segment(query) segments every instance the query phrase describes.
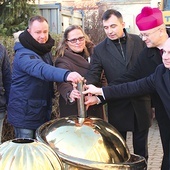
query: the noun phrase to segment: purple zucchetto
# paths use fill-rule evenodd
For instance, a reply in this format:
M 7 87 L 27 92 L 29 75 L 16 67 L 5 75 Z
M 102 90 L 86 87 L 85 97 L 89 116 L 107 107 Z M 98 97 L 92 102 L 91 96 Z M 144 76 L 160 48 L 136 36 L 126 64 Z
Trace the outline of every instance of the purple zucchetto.
M 141 13 L 137 15 L 136 20 L 136 24 L 141 32 L 142 31 L 143 31 L 151 29 L 161 25 L 162 23 L 163 25 L 163 17 L 162 13 L 158 8 L 144 7 L 141 11 Z

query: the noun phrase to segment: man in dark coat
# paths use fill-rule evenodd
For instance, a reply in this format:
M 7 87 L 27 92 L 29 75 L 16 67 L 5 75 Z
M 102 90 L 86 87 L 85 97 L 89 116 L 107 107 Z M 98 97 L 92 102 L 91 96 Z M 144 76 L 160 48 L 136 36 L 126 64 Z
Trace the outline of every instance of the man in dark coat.
M 7 51 L 4 46 L 0 44 L 0 71 L 1 69 L 0 74 L 0 144 L 1 142 L 1 137 L 2 133 L 3 123 L 6 113 L 7 106 L 9 94 L 11 82 L 11 70 L 9 58 L 7 52 Z
M 155 72 L 148 77 L 143 78 L 133 82 L 124 83 L 122 84 L 109 86 L 101 88 L 97 88 L 93 85 L 88 85 L 86 86 L 87 90 L 83 92 L 84 94 L 91 93 L 89 94 L 101 95 L 107 100 L 119 98 L 126 97 L 141 95 L 149 93 L 153 93 L 156 91 L 161 99 L 164 107 L 167 114 L 167 120 L 163 120 L 166 122 L 164 123 L 169 122 L 170 125 L 170 103 L 169 105 L 170 97 L 170 37 L 166 42 L 163 48 L 163 53 L 162 57 L 163 61 L 164 64 L 160 64 L 156 69 Z M 170 145 L 169 131 L 170 131 L 168 123 L 167 126 L 167 130 L 166 128 L 167 134 L 167 139 Z M 166 169 L 165 168 L 161 168 L 165 170 L 170 170 L 170 164 L 166 164 Z M 169 152 L 170 154 L 170 148 L 167 147 L 167 152 Z M 166 161 L 168 155 L 164 155 Z
M 164 24 L 163 22 L 163 18 L 162 13 L 159 9 L 155 8 L 145 7 L 141 10 L 141 12 L 136 18 L 136 23 L 140 31 L 142 40 L 146 43 L 147 47 L 141 52 L 137 60 L 137 61 L 132 69 L 131 69 L 120 78 L 114 82 L 111 82 L 114 84 L 137 80 L 138 79 L 148 76 L 153 73 L 158 65 L 162 63 L 161 50 L 164 44 L 168 38 L 168 34 Z M 169 167 L 169 159 L 170 161 L 169 154 L 170 132 L 166 130 L 170 128 L 170 124 L 169 119 L 161 100 L 157 93 L 151 93 L 153 105 L 155 108 L 155 114 L 158 124 L 160 132 L 161 140 L 163 148 L 163 159 L 161 169 L 163 170 L 167 170 Z
M 108 37 L 94 48 L 94 53 L 92 56 L 91 67 L 86 77 L 88 83 L 97 84 L 100 80 L 101 74 L 103 69 L 107 80 L 109 84 L 117 79 L 130 69 L 133 66 L 137 59 L 137 57 L 144 47 L 144 43 L 142 41 L 139 36 L 132 34 L 128 34 L 124 28 L 125 24 L 123 21 L 122 15 L 117 11 L 112 9 L 106 11 L 103 16 L 103 27 L 107 36 Z M 116 128 L 120 132 L 122 136 L 126 139 L 127 131 L 133 131 L 133 143 L 134 153 L 142 156 L 148 159 L 148 131 L 150 126 L 151 114 L 151 104 L 149 96 L 143 96 L 139 98 L 134 98 L 115 100 L 111 100 L 107 101 L 108 111 L 108 122 Z
M 169 34 L 168 30 L 166 30 L 165 26 L 163 23 L 163 19 L 162 12 L 156 8 L 144 7 L 141 12 L 137 17 L 136 19 L 136 23 L 140 31 L 142 40 L 146 43 L 147 47 L 143 50 L 138 59 L 134 67 L 128 72 L 120 78 L 117 82 L 121 83 L 125 82 L 132 81 L 148 76 L 154 72 L 156 68 L 159 64 L 162 64 L 162 50 L 161 50 L 165 42 L 168 38 L 170 34 Z M 163 150 L 163 157 L 161 169 L 163 170 L 167 170 L 169 166 L 170 162 L 169 163 L 170 157 L 169 147 L 170 137 L 170 131 L 167 131 L 167 129 L 170 129 L 170 123 L 167 114 L 160 98 L 156 92 L 152 94 L 151 93 L 152 99 L 153 107 L 155 107 L 155 116 L 157 120 L 160 132 L 161 139 Z

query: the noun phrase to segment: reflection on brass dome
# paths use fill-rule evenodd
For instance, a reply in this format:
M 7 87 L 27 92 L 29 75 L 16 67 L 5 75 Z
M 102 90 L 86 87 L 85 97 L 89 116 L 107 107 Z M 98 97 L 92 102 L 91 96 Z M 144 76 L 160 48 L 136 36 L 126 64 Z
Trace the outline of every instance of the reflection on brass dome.
M 79 119 L 75 116 L 69 116 L 71 117 L 64 118 L 54 121 L 48 126 L 45 131 L 43 137 L 41 131 L 42 127 L 39 128 L 37 137 L 44 141 L 59 154 L 64 154 L 70 157 L 75 157 L 88 160 L 97 162 L 112 163 L 118 163 L 127 161 L 131 157 L 127 146 L 123 138 L 119 134 L 117 130 L 112 126 L 106 122 L 101 119 L 89 117 L 84 120 L 83 124 L 79 124 Z M 46 126 L 46 124 L 42 126 Z
M 99 119 L 92 118 L 88 118 L 82 123 L 84 124 L 80 126 L 76 117 L 71 117 L 69 118 L 64 118 L 57 121 L 49 127 L 46 133 L 46 140 L 51 147 L 59 152 L 67 155 L 84 159 L 93 161 L 109 163 L 117 163 L 126 161 L 131 157 L 124 141 L 113 127 L 108 125 L 107 123 Z
M 16 139 L 8 141 L 7 141 L 0 145 L 0 170 L 61 170 L 63 169 L 63 165 L 56 153 L 48 146 L 44 144 L 41 142 L 31 139 Z

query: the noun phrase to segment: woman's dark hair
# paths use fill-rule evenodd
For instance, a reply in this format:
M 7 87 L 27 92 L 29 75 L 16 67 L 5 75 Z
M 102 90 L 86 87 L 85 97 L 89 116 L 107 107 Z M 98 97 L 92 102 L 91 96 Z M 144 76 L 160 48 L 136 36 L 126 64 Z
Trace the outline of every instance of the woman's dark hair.
M 84 50 L 86 54 L 87 55 L 89 56 L 90 55 L 87 49 L 87 47 L 91 46 L 89 45 L 93 46 L 94 46 L 94 45 L 88 36 L 80 26 L 76 25 L 69 25 L 71 26 L 67 27 L 63 35 L 63 37 L 59 43 L 57 47 L 56 53 L 56 57 L 60 57 L 64 55 L 65 48 L 66 50 L 68 47 L 67 43 L 65 42 L 67 42 L 68 34 L 72 31 L 76 29 L 82 30 L 81 31 L 83 34 L 85 38 L 85 40 L 86 46 Z

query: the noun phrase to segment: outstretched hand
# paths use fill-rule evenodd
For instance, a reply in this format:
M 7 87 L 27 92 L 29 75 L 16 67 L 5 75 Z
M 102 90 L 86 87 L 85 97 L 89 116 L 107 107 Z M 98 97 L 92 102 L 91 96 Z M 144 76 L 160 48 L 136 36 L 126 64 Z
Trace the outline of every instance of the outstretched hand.
M 86 110 L 88 110 L 89 106 L 91 106 L 97 104 L 98 102 L 97 96 L 93 96 L 89 94 L 85 96 L 85 103 L 84 103 L 86 106 Z
M 87 89 L 81 93 L 85 94 L 91 94 L 98 95 L 102 95 L 102 88 L 98 88 L 95 86 L 91 84 L 87 85 L 86 84 L 84 88 Z
M 67 81 L 70 81 L 74 83 L 77 83 L 84 80 L 84 79 L 79 73 L 75 72 L 70 72 L 67 77 Z
M 75 100 L 80 98 L 81 96 L 80 92 L 75 88 L 73 86 L 73 90 L 71 92 L 69 97 L 71 98 L 72 102 L 76 101 Z

